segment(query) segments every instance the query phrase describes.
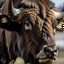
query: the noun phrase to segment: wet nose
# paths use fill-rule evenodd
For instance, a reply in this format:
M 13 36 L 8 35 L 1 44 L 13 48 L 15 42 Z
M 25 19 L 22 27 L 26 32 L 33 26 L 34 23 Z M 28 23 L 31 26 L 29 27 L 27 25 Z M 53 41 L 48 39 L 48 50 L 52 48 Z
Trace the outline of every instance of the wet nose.
M 44 47 L 43 50 L 45 55 L 51 59 L 52 59 L 56 60 L 58 55 L 58 51 L 57 47 Z

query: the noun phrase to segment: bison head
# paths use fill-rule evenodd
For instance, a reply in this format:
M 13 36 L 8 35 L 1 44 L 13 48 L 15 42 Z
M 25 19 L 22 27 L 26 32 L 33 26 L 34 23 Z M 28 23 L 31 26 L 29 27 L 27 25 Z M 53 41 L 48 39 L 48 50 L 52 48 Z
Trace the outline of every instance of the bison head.
M 18 37 L 15 37 L 13 34 L 13 38 L 16 38 L 18 39 L 16 40 L 17 42 L 18 49 L 21 51 L 20 55 L 21 53 L 21 58 L 22 56 L 25 60 L 26 61 L 25 57 L 29 56 L 33 56 L 29 58 L 33 58 L 32 57 L 40 62 L 44 62 L 44 63 L 49 61 L 53 59 L 56 59 L 57 53 L 58 53 L 57 48 L 55 44 L 55 42 L 53 36 L 54 36 L 52 30 L 53 29 L 51 24 L 49 27 L 49 22 L 41 19 L 38 15 L 36 15 L 36 19 L 34 22 L 34 17 L 33 19 L 32 15 L 28 14 L 25 14 L 22 18 L 22 19 L 21 23 L 18 23 L 18 24 L 14 22 L 11 22 L 11 24 L 8 22 L 3 24 L 5 27 L 6 25 L 6 29 L 7 27 L 10 31 L 11 27 L 10 29 L 9 26 L 12 27 L 12 30 L 14 26 L 15 29 L 19 29 L 19 31 L 14 30 L 17 32 L 15 32 L 17 36 Z M 9 19 L 11 18 L 8 19 L 8 17 L 4 15 L 7 20 L 5 21 L 11 21 L 13 21 Z M 32 59 L 27 60 L 30 61 L 31 60 L 32 62 Z M 5 17 L 0 18 L 2 19 Z M 16 48 L 14 45 L 13 49 L 15 47 Z M 16 27 L 19 26 L 19 28 Z M 26 52 L 27 55 L 25 55 Z M 2 26 L 1 24 L 0 26 Z
M 26 50 L 26 52 L 28 52 L 29 54 L 32 55 L 36 60 L 38 60 L 38 62 L 45 63 L 45 62 L 49 62 L 51 60 L 52 61 L 53 59 L 56 59 L 57 53 L 58 53 L 57 48 L 54 40 L 54 34 L 53 33 L 54 12 L 49 13 L 50 12 L 50 9 L 49 9 L 46 7 L 47 5 L 45 5 L 46 4 L 45 1 L 43 1 L 41 0 L 41 1 L 39 1 L 39 4 L 37 3 L 42 8 L 42 11 L 41 12 L 43 16 L 43 18 L 40 15 L 39 11 L 37 7 L 31 10 L 30 9 L 24 9 L 24 8 L 16 9 L 16 8 L 14 8 L 14 6 L 13 6 L 13 0 L 11 0 L 9 1 L 9 7 L 8 8 L 9 9 L 9 15 L 10 15 L 10 17 L 13 20 L 17 22 L 19 22 L 19 25 L 22 25 L 20 26 L 19 32 L 17 31 L 17 33 L 19 37 L 18 37 L 18 41 L 17 44 L 18 44 L 18 47 L 21 52 L 21 54 L 23 56 L 23 59 L 25 56 L 23 56 L 23 55 L 25 55 L 25 52 L 23 53 L 23 50 Z M 44 7 L 42 7 L 42 4 L 41 1 L 44 2 L 44 5 L 43 5 Z M 28 60 L 32 61 L 31 59 Z M 47 11 L 46 11 L 46 8 L 47 8 Z M 27 11 L 27 10 L 30 10 L 30 11 Z M 35 11 L 37 11 L 36 13 Z M 23 14 L 23 12 L 25 13 Z M 10 24 L 8 25 L 9 26 Z M 11 26 L 12 26 L 12 23 Z M 45 5 L 45 6 L 44 5 Z M 26 10 L 26 11 L 25 10 Z M 33 11 L 32 11 L 33 10 Z M 25 11 L 25 12 L 24 11 Z M 44 18 L 44 19 L 43 18 Z M 8 20 L 9 21 L 9 20 Z M 16 28 L 15 28 L 16 29 Z M 18 29 L 18 28 L 17 28 Z M 29 56 L 29 55 L 28 55 Z

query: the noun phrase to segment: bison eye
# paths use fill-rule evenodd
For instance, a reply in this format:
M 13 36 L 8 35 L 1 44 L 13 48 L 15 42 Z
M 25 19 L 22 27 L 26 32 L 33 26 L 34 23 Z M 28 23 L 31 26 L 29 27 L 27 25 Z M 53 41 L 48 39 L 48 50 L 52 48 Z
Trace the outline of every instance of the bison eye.
M 26 21 L 24 25 L 25 26 L 25 30 L 31 30 L 32 28 L 32 26 L 29 21 Z

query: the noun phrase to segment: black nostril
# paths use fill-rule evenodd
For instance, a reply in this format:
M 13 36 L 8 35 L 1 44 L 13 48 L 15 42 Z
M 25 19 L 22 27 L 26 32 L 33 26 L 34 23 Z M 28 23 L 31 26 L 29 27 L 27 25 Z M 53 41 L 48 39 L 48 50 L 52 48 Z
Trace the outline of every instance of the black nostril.
M 50 52 L 49 48 L 45 47 L 44 50 L 45 54 L 47 52 Z
M 53 51 L 56 52 L 57 52 L 57 50 Z

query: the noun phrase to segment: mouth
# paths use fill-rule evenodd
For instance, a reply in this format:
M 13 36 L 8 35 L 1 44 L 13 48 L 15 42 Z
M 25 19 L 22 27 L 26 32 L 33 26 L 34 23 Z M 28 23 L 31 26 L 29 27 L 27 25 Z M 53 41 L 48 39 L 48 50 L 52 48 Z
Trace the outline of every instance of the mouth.
M 43 51 L 42 50 L 37 54 L 36 58 L 38 59 L 39 63 L 44 63 L 55 60 L 57 59 L 57 55 L 55 53 L 52 57 L 51 55 L 49 56 L 45 55 Z
M 53 57 L 52 58 L 53 60 L 57 60 L 58 53 L 54 53 Z
M 56 60 L 57 60 L 57 56 L 53 56 L 53 59 Z
M 38 59 L 39 63 L 45 63 L 53 60 L 47 59 L 39 59 L 39 61 Z

